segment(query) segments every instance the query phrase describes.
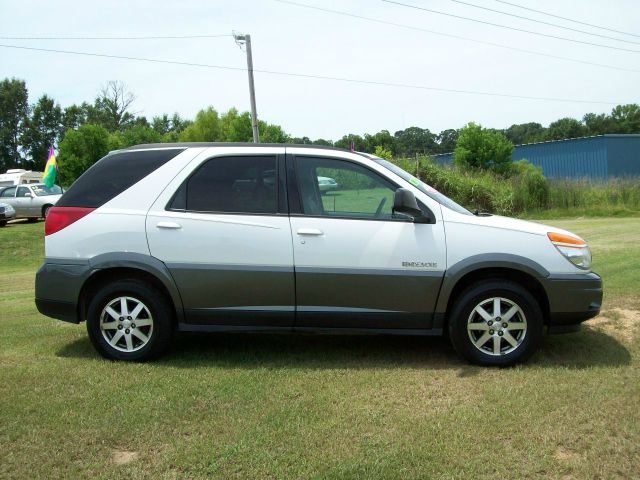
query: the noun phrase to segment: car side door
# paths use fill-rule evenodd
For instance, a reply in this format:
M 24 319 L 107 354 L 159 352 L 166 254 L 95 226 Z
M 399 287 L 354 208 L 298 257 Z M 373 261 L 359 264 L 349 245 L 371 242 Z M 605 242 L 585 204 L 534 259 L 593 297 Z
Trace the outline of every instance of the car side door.
M 185 308 L 186 329 L 236 328 L 292 328 L 295 311 L 295 292 L 291 233 L 287 211 L 284 177 L 279 170 L 284 168 L 284 147 L 258 147 L 242 151 L 218 148 L 204 152 L 171 182 L 149 211 L 146 224 L 148 241 L 151 254 L 166 264 L 178 287 Z
M 446 252 L 444 229 L 439 208 L 431 212 L 436 220 L 433 224 L 414 223 L 409 217 L 392 213 L 394 194 L 399 185 L 378 170 L 372 161 L 354 154 L 343 154 L 346 158 L 315 155 L 302 149 L 288 149 L 287 168 L 296 278 L 296 329 L 310 328 L 423 329 L 431 328 L 437 298 L 445 270 Z M 332 184 L 332 189 L 321 188 L 318 177 L 326 184 Z

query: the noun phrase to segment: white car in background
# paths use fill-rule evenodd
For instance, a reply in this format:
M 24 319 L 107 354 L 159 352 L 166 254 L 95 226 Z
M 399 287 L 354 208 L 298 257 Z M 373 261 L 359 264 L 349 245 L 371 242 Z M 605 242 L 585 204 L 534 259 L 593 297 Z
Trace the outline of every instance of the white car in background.
M 0 191 L 0 202 L 11 205 L 15 211 L 15 218 L 28 218 L 31 220 L 35 220 L 46 217 L 50 208 L 55 205 L 62 195 L 63 191 L 61 187 L 57 185 L 49 187 L 41 183 L 36 184 L 25 184 L 7 187 Z
M 318 186 L 321 193 L 324 193 L 338 189 L 338 185 L 335 179 L 328 177 L 318 176 L 317 178 L 318 182 Z
M 10 204 L 0 202 L 0 227 L 4 227 L 7 223 L 11 219 L 15 218 L 15 211 Z

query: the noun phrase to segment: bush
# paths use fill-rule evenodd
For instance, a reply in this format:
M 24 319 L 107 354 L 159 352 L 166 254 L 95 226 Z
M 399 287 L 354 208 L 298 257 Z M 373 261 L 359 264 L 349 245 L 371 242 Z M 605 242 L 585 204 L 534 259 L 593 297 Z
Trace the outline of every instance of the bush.
M 472 122 L 461 129 L 454 152 L 454 161 L 457 166 L 461 168 L 466 168 L 486 170 L 491 170 L 497 173 L 508 175 L 511 173 L 512 163 L 511 158 L 514 147 L 512 143 L 500 132 L 485 128 Z
M 548 208 L 549 200 L 549 185 L 547 180 L 544 176 L 541 168 L 534 165 L 523 159 L 515 162 L 513 161 L 511 182 L 513 187 L 513 210 L 516 212 L 526 212 L 532 210 L 539 210 Z

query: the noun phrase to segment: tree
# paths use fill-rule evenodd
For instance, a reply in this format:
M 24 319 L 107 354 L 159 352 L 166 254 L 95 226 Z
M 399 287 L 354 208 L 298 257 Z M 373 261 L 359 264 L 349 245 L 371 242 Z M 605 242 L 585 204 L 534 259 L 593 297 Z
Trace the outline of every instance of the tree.
M 259 120 L 260 138 L 261 142 L 268 143 L 285 143 L 289 140 L 289 135 L 285 133 L 280 125 L 273 124 L 269 124 L 263 121 Z
M 30 158 L 28 166 L 34 170 L 43 171 L 48 157 L 48 149 L 54 146 L 60 137 L 62 132 L 62 111 L 59 105 L 54 102 L 54 100 L 46 95 L 42 95 L 32 109 L 32 113 L 25 123 L 25 129 L 22 142 L 22 147 L 24 151 L 28 153 Z
M 500 132 L 490 129 L 485 129 L 481 125 L 471 122 L 460 130 L 460 132 L 454 153 L 454 161 L 457 166 L 492 170 L 496 172 L 505 174 L 509 173 L 512 167 L 511 156 L 514 148 L 512 143 Z
M 365 141 L 361 136 L 354 134 L 349 134 L 344 136 L 340 139 L 335 142 L 334 145 L 341 148 L 350 149 L 353 141 L 356 151 L 366 151 L 367 145 Z
M 396 140 L 394 136 L 390 134 L 389 130 L 381 130 L 381 131 L 372 135 L 368 134 L 364 134 L 364 140 L 365 144 L 364 151 L 370 153 L 374 153 L 376 146 L 381 146 L 385 149 L 395 153 L 396 151 Z
M 619 105 L 614 108 L 611 113 L 611 119 L 614 125 L 615 133 L 626 133 L 624 134 L 640 133 L 640 106 L 636 104 L 629 104 L 625 105 Z
M 131 92 L 127 91 L 125 86 L 122 82 L 116 81 L 109 81 L 102 89 L 95 101 L 93 106 L 89 108 L 88 117 L 89 123 L 99 124 L 105 127 L 108 131 L 113 132 L 121 130 L 133 124 L 136 119 L 134 112 L 130 111 L 132 105 L 135 100 L 135 96 Z
M 375 156 L 388 160 L 392 160 L 393 156 L 392 152 L 389 150 L 380 145 L 379 145 L 375 147 L 374 154 Z
M 69 185 L 88 168 L 114 148 L 119 147 L 113 144 L 113 139 L 105 128 L 100 125 L 86 124 L 81 126 L 76 130 L 68 129 L 59 145 L 59 151 L 57 159 L 59 164 L 61 183 L 65 185 Z
M 13 79 L 5 79 L 0 82 L 0 171 L 3 172 L 8 168 L 19 166 L 22 161 L 22 157 L 20 153 L 21 138 L 24 130 L 24 124 L 29 114 L 28 93 L 24 80 Z
M 222 137 L 221 140 L 231 142 L 251 142 L 253 139 L 253 134 L 251 121 L 251 117 L 249 112 L 238 113 L 237 109 L 233 108 L 221 116 L 220 120 L 222 133 Z M 261 137 L 263 137 L 262 127 L 265 122 L 259 122 Z
M 534 122 L 512 125 L 504 131 L 504 135 L 515 145 L 538 142 L 544 140 L 545 133 L 546 129 L 541 124 Z
M 179 136 L 179 141 L 189 142 L 222 141 L 222 131 L 220 119 L 216 110 L 212 107 L 209 107 L 205 110 L 201 110 L 197 113 L 195 121 L 181 132 Z
M 396 131 L 394 135 L 396 142 L 396 154 L 403 156 L 413 156 L 418 153 L 423 154 L 428 154 L 435 153 L 439 147 L 436 142 L 437 136 L 428 129 L 424 129 L 414 126 L 402 130 Z
M 62 114 L 62 129 L 64 133 L 69 129 L 76 129 L 83 124 L 87 123 L 88 119 L 89 111 L 92 107 L 88 103 L 84 102 L 80 105 L 73 104 L 65 108 Z
M 438 153 L 447 153 L 451 152 L 455 149 L 457 140 L 459 135 L 459 131 L 455 129 L 448 129 L 443 131 L 439 133 L 437 137 L 438 149 Z
M 548 128 L 546 134 L 546 140 L 557 140 L 582 137 L 586 135 L 587 132 L 585 126 L 578 120 L 569 117 L 565 117 L 551 123 Z

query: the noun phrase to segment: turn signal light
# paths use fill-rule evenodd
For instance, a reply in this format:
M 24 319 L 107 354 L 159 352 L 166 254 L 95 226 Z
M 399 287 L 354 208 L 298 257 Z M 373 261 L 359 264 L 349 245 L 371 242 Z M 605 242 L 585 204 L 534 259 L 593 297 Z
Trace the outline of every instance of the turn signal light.
M 553 232 L 548 232 L 547 235 L 550 240 L 555 243 L 581 247 L 586 246 L 586 242 L 580 238 L 564 234 L 557 233 Z

